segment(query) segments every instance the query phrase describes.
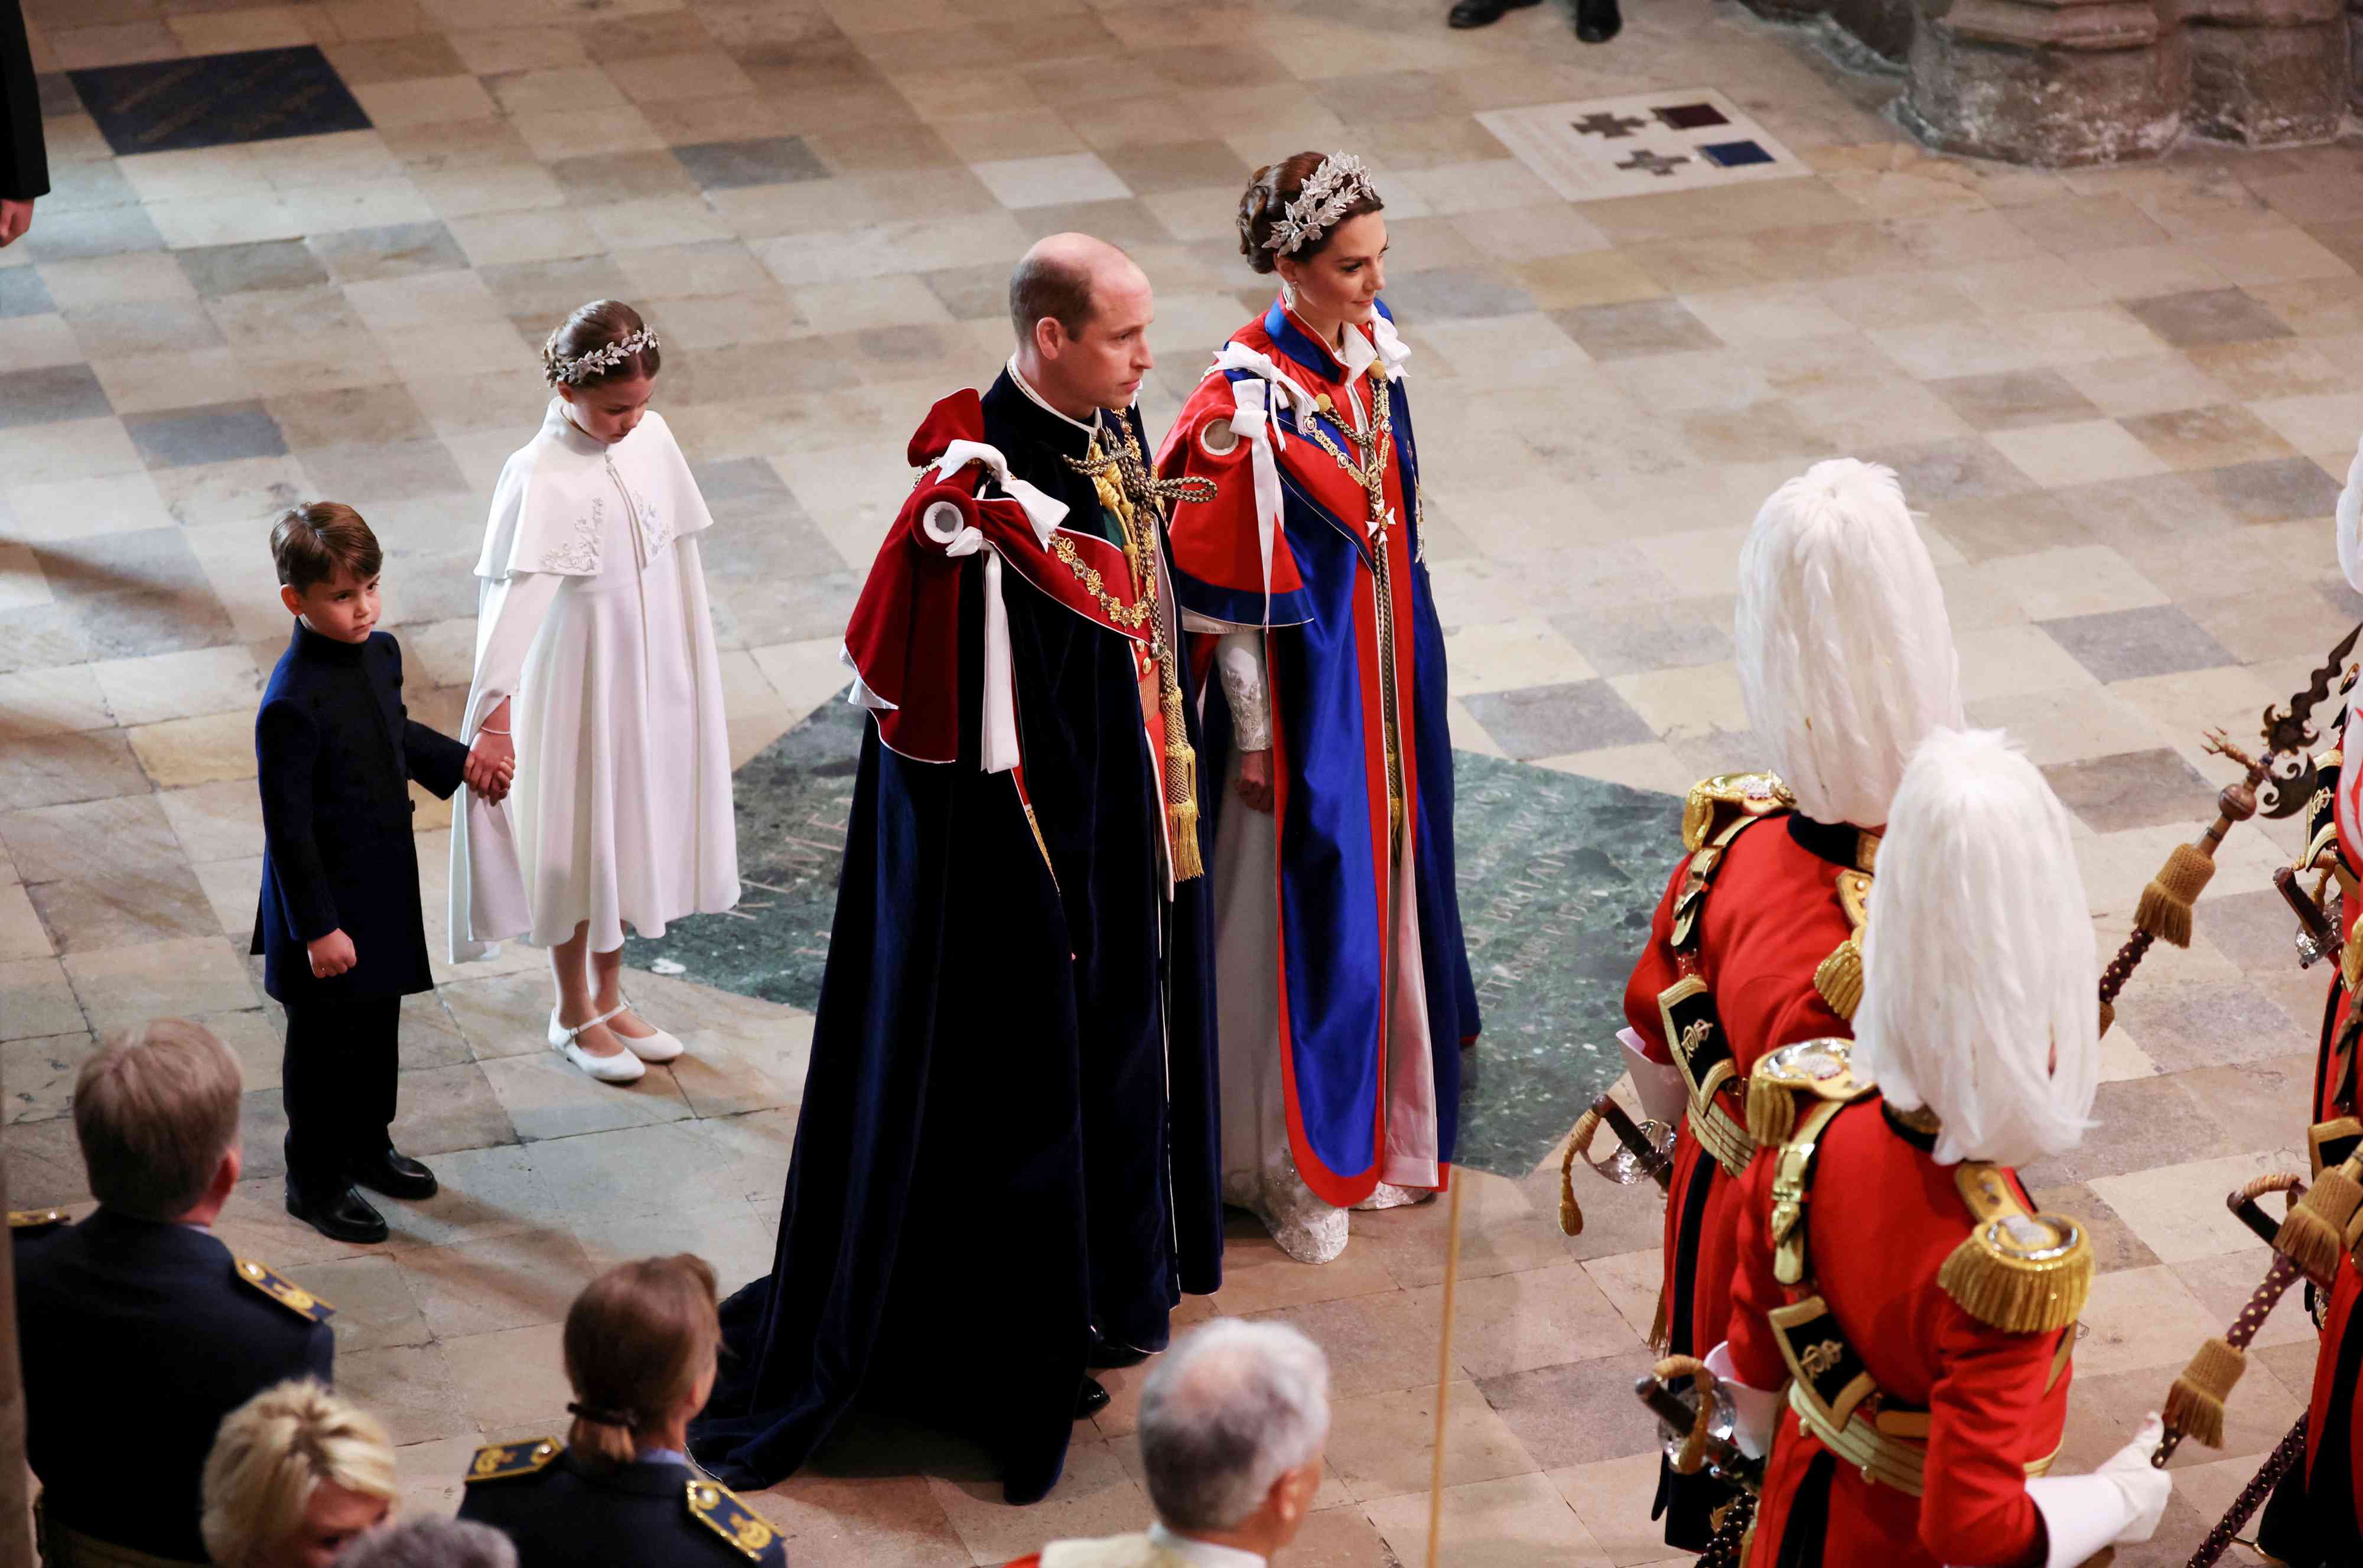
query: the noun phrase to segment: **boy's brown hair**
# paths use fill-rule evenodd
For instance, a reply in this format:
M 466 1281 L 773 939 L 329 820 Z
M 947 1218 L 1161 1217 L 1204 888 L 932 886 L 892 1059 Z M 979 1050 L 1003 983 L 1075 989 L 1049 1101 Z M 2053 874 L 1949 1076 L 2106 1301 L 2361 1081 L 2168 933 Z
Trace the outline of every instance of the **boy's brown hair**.
M 280 584 L 303 592 L 315 584 L 334 581 L 340 568 L 364 582 L 381 573 L 383 553 L 371 528 L 356 510 L 340 503 L 319 501 L 289 507 L 274 521 L 270 541 Z
M 87 1061 L 76 1078 L 72 1112 L 92 1195 L 104 1206 L 128 1215 L 161 1221 L 174 1219 L 204 1199 L 226 1153 L 238 1140 L 242 1085 L 239 1063 L 218 1039 L 202 1026 L 179 1018 L 162 1018 L 136 1029 Z

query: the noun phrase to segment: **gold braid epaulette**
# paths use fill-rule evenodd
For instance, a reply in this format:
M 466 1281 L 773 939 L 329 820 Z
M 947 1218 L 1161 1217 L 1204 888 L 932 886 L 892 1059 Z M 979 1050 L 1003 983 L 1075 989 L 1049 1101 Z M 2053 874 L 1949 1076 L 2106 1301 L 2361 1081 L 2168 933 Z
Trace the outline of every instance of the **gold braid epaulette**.
M 1876 1084 L 1866 1075 L 1858 1073 L 1852 1061 L 1853 1041 L 1843 1038 L 1822 1038 L 1799 1041 L 1775 1049 L 1760 1058 L 1747 1078 L 1746 1120 L 1748 1132 L 1760 1148 L 1784 1145 L 1794 1134 L 1801 1099 L 1850 1103 L 1876 1092 Z
M 1867 921 L 1867 903 L 1873 878 L 1869 873 L 1850 870 L 1840 872 L 1836 888 L 1851 928 L 1849 935 L 1817 966 L 1813 979 L 1816 990 L 1836 1016 L 1851 1023 L 1863 995 L 1862 937 Z
M 2002 1169 L 1987 1162 L 1963 1162 L 1956 1170 L 1957 1189 L 1974 1218 L 1973 1229 L 1941 1265 L 1937 1283 L 1971 1318 L 2009 1333 L 2046 1333 L 2075 1324 L 2089 1296 L 2094 1264 L 2088 1239 L 2073 1221 L 2061 1216 L 2031 1213 L 2016 1196 Z
M 1685 801 L 1682 832 L 1685 850 L 1694 853 L 1738 817 L 1769 816 L 1793 809 L 1796 802 L 1786 785 L 1769 771 L 1714 775 L 1692 785 Z

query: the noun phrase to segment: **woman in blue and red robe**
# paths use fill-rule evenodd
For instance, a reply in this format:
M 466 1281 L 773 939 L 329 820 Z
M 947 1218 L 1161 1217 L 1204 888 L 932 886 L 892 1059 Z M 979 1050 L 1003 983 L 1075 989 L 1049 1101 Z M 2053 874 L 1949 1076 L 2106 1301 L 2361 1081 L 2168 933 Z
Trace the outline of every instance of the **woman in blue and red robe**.
M 1241 247 L 1258 272 L 1281 274 L 1281 298 L 1226 344 L 1166 439 L 1159 468 L 1176 486 L 1171 532 L 1175 589 L 1188 628 L 1211 644 L 1223 700 L 1204 692 L 1203 799 L 1215 814 L 1215 883 L 1225 1200 L 1257 1212 L 1292 1257 L 1324 1262 L 1344 1248 L 1348 1209 L 1414 1201 L 1444 1187 L 1455 1144 L 1460 1047 L 1478 1034 L 1479 1019 L 1456 897 L 1445 651 L 1422 552 L 1417 457 L 1401 365 L 1407 355 L 1380 299 L 1386 238 L 1380 200 L 1356 158 L 1304 153 L 1259 172 L 1241 202 Z

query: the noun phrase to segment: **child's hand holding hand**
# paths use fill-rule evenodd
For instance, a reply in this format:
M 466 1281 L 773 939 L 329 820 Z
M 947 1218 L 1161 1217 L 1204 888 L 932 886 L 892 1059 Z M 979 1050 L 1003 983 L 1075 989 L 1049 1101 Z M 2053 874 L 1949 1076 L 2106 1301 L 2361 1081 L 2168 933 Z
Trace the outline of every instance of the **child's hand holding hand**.
M 325 979 L 342 974 L 354 967 L 357 962 L 356 950 L 350 939 L 340 928 L 307 943 L 307 951 L 313 973 L 316 977 Z
M 494 804 L 505 798 L 515 772 L 514 744 L 508 736 L 489 728 L 480 730 L 471 748 L 463 771 L 468 784 L 482 796 Z

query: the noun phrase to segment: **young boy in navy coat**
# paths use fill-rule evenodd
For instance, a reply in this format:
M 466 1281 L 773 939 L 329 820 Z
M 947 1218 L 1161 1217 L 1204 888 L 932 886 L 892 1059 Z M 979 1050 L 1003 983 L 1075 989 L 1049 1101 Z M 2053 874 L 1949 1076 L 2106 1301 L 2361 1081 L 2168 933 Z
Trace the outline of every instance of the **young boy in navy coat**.
M 323 502 L 289 508 L 272 528 L 272 546 L 284 605 L 296 618 L 292 640 L 267 684 L 257 723 L 258 773 L 267 844 L 253 950 L 265 955 L 265 989 L 287 1012 L 282 1088 L 289 1126 L 285 1145 L 287 1210 L 334 1239 L 362 1244 L 384 1240 L 388 1226 L 355 1184 L 400 1198 L 427 1198 L 438 1190 L 432 1172 L 392 1148 L 401 997 L 432 989 L 423 927 L 408 778 L 447 799 L 466 781 L 496 798 L 507 789 L 504 776 L 473 777 L 466 747 L 408 717 L 402 697 L 401 651 L 392 635 L 375 632 L 382 551 L 367 524 L 350 506 Z

